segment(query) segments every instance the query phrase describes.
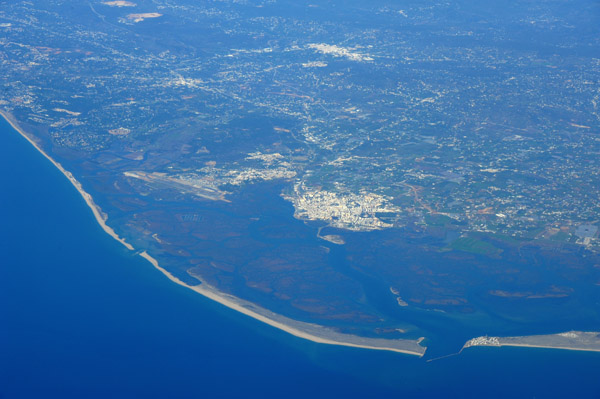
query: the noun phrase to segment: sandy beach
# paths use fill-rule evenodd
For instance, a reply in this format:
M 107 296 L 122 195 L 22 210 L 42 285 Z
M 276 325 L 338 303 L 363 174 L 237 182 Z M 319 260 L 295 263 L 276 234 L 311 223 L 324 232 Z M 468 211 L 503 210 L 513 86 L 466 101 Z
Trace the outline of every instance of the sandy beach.
M 286 332 L 292 335 L 318 343 L 376 350 L 382 350 L 408 354 L 422 357 L 427 349 L 419 345 L 420 340 L 389 340 L 373 338 L 368 338 L 339 333 L 318 325 L 296 321 L 274 313 L 237 297 L 222 293 L 205 283 L 194 286 L 189 285 L 175 277 L 163 268 L 159 264 L 154 258 L 144 251 L 139 255 L 147 260 L 157 269 L 175 283 L 190 289 L 229 308 L 237 311 L 271 326 Z M 393 344 L 402 344 L 395 348 Z M 407 349 L 400 348 L 405 345 Z
M 57 168 L 62 172 L 78 191 L 92 211 L 97 221 L 106 233 L 122 244 L 128 249 L 133 250 L 133 246 L 128 243 L 122 238 L 117 235 L 113 229 L 106 224 L 107 217 L 94 202 L 92 196 L 83 189 L 81 184 L 75 179 L 71 173 L 63 168 L 61 164 L 57 162 L 53 159 L 29 136 L 22 130 L 12 115 L 4 111 L 0 111 L 0 115 L 18 132 L 27 140 L 46 158 Z
M 421 340 L 392 340 L 376 338 L 369 338 L 340 333 L 315 324 L 296 321 L 275 313 L 244 300 L 221 292 L 205 283 L 194 286 L 187 284 L 174 276 L 159 265 L 158 261 L 145 251 L 138 254 L 148 261 L 174 283 L 183 286 L 227 307 L 295 336 L 318 343 L 367 349 L 389 351 L 422 357 L 425 353 L 426 347 L 420 345 Z M 136 249 L 118 235 L 111 227 L 106 224 L 107 217 L 93 199 L 91 195 L 84 190 L 80 182 L 76 180 L 72 173 L 63 168 L 61 164 L 50 157 L 40 146 L 36 141 L 22 130 L 12 114 L 5 111 L 0 111 L 0 115 L 18 132 L 46 158 L 57 168 L 62 172 L 78 191 L 92 211 L 96 220 L 106 233 L 130 250 Z
M 600 348 L 598 349 L 587 348 L 567 347 L 559 346 L 541 345 L 529 344 L 507 343 L 501 343 L 499 347 L 523 347 L 534 348 L 551 349 L 570 350 L 575 351 L 596 352 L 600 352 Z
M 600 332 L 569 331 L 564 333 L 540 335 L 505 337 L 491 337 L 487 336 L 474 338 L 468 341 L 463 347 L 464 349 L 476 346 L 501 347 L 521 347 L 534 348 L 555 349 L 594 352 L 600 352 Z

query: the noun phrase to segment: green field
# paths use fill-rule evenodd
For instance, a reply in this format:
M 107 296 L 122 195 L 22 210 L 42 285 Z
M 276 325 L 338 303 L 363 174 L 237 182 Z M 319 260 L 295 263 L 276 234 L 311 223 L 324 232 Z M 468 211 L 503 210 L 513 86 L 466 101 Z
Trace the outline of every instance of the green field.
M 474 237 L 462 237 L 452 242 L 449 246 L 452 249 L 471 253 L 489 256 L 496 255 L 500 254 L 503 251 L 490 243 L 479 239 Z

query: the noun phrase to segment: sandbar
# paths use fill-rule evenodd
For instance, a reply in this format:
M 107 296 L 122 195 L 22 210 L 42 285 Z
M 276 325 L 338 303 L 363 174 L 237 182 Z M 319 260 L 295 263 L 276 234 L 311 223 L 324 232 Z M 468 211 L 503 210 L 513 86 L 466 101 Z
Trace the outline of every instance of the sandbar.
M 340 333 L 319 325 L 297 321 L 275 313 L 247 301 L 219 291 L 205 282 L 199 285 L 190 285 L 177 278 L 160 266 L 157 260 L 144 251 L 139 255 L 147 260 L 157 269 L 175 283 L 190 289 L 229 308 L 239 312 L 292 335 L 318 343 L 377 350 L 382 350 L 408 354 L 422 357 L 425 353 L 426 347 L 420 345 L 421 340 L 407 340 L 399 339 L 395 340 L 363 337 Z
M 475 346 L 486 346 L 501 347 L 505 346 L 556 349 L 581 351 L 600 352 L 600 332 L 569 331 L 564 333 L 554 334 L 506 337 L 479 337 L 471 339 L 464 345 L 463 349 Z

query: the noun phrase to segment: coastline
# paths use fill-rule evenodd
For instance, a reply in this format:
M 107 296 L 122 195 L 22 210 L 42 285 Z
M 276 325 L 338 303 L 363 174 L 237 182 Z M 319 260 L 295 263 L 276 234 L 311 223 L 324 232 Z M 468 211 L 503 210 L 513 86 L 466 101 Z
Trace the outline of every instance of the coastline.
M 582 348 L 571 347 L 542 345 L 529 344 L 507 343 L 501 343 L 499 347 L 525 347 L 530 348 L 551 349 L 568 350 L 575 351 L 596 352 L 600 352 L 600 349 Z
M 317 343 L 375 350 L 389 351 L 423 357 L 427 348 L 420 345 L 422 339 L 416 340 L 399 339 L 395 340 L 362 337 L 348 334 L 339 333 L 322 326 L 293 320 L 260 307 L 252 303 L 221 292 L 205 283 L 194 286 L 185 283 L 160 266 L 157 260 L 144 251 L 138 255 L 146 260 L 173 282 L 196 292 L 231 309 L 297 337 Z M 95 218 L 98 223 L 106 233 L 130 250 L 136 249 L 124 239 L 119 236 L 111 227 L 106 224 L 107 217 L 93 199 L 91 195 L 84 190 L 80 182 L 58 162 L 49 156 L 20 126 L 12 114 L 0 109 L 0 115 L 23 137 L 64 175 L 78 191 L 92 211 Z
M 139 255 L 147 260 L 173 282 L 196 292 L 231 309 L 239 312 L 264 323 L 295 336 L 317 343 L 375 350 L 382 350 L 414 355 L 421 357 L 425 354 L 426 348 L 419 345 L 420 340 L 391 340 L 361 337 L 352 335 L 339 333 L 318 325 L 296 321 L 269 311 L 254 304 L 231 295 L 222 293 L 206 283 L 194 286 L 185 283 L 160 266 L 157 260 L 144 251 Z M 403 344 L 407 349 L 386 345 L 391 343 Z M 367 342 L 376 341 L 379 345 L 367 344 L 360 341 Z M 413 350 L 407 348 L 414 345 Z M 322 333 L 317 335 L 316 331 Z M 333 336 L 338 339 L 330 338 Z
M 0 110 L 0 115 L 22 136 L 32 145 L 57 168 L 61 171 L 66 178 L 70 181 L 80 194 L 91 209 L 96 220 L 106 233 L 130 250 L 134 250 L 134 247 L 116 234 L 114 230 L 106 224 L 107 217 L 102 212 L 99 206 L 95 204 L 91 195 L 84 190 L 82 186 L 74 177 L 71 173 L 62 167 L 62 165 L 49 156 L 33 139 L 22 130 L 13 116 L 6 111 Z
M 600 352 L 600 332 L 569 331 L 556 334 L 522 336 L 504 337 L 491 337 L 487 336 L 474 338 L 466 342 L 461 351 L 468 348 L 477 346 L 494 347 L 522 347 L 533 348 L 554 349 L 591 352 Z

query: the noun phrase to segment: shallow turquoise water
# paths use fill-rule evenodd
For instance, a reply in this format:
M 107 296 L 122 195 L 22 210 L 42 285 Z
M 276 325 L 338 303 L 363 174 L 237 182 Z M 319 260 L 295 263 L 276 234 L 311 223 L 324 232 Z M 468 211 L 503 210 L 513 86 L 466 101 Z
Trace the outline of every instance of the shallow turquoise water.
M 476 348 L 457 356 L 430 363 L 405 355 L 320 345 L 295 338 L 227 309 L 169 281 L 141 258 L 134 256 L 102 231 L 78 193 L 60 173 L 2 120 L 0 128 L 0 398 L 55 397 L 308 397 L 600 397 L 600 354 L 552 350 Z

